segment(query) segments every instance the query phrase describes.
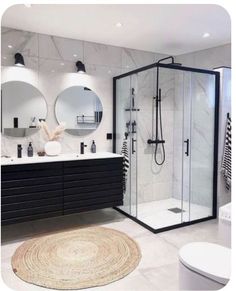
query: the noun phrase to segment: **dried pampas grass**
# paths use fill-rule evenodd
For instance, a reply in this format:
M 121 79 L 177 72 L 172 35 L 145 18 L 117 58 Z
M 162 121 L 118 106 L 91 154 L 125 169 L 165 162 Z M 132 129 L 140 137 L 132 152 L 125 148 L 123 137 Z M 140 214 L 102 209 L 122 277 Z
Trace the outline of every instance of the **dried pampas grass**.
M 40 124 L 40 128 L 43 129 L 44 132 L 48 141 L 53 141 L 57 140 L 61 137 L 65 130 L 65 123 L 63 122 L 60 124 L 51 132 L 50 131 L 46 122 L 45 121 L 41 121 Z

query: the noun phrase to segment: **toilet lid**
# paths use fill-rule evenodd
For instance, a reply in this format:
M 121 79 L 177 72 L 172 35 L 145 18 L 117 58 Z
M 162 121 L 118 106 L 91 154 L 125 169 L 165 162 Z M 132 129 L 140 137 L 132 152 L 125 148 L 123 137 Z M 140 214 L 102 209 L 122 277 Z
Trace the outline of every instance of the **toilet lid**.
M 179 252 L 179 258 L 182 263 L 187 267 L 192 270 L 202 275 L 218 282 L 225 285 L 229 281 L 230 273 L 231 249 L 216 244 L 204 242 L 196 242 L 194 243 L 190 243 L 182 247 Z

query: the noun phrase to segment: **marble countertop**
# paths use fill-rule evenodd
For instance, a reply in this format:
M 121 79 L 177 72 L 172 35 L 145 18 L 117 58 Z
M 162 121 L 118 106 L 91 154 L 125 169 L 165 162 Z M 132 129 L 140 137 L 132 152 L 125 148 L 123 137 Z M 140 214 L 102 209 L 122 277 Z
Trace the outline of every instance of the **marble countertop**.
M 57 156 L 45 156 L 41 157 L 37 156 L 30 157 L 24 156 L 22 158 L 12 157 L 2 157 L 1 160 L 1 165 L 11 165 L 28 164 L 41 163 L 50 162 L 71 161 L 78 160 L 99 159 L 110 158 L 114 158 L 123 157 L 119 154 L 117 154 L 109 152 L 99 152 L 97 153 L 79 154 L 75 153 L 69 154 L 61 154 Z

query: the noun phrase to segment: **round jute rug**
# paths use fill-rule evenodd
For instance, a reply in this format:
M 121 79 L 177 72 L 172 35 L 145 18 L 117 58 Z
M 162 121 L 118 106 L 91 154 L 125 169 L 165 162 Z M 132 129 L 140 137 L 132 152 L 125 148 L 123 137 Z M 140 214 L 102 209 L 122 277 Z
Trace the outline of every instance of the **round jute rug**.
M 24 281 L 37 285 L 49 288 L 58 289 L 78 289 L 104 285 L 120 279 L 127 275 L 137 267 L 141 258 L 141 252 L 136 242 L 120 231 L 102 227 L 90 227 L 71 231 L 63 232 L 32 239 L 23 243 L 15 252 L 12 258 L 12 267 L 15 274 Z

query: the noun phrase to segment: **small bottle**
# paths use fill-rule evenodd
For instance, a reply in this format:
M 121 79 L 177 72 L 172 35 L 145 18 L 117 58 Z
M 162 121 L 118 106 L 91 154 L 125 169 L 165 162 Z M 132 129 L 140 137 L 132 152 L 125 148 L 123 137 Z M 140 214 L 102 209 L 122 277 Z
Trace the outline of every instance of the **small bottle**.
M 33 143 L 29 142 L 29 145 L 27 149 L 27 153 L 28 157 L 33 157 L 33 149 L 32 144 Z
M 22 146 L 23 145 L 19 144 L 17 146 L 17 156 L 18 158 L 22 158 Z
M 94 139 L 91 146 L 91 153 L 96 153 L 96 145 Z

